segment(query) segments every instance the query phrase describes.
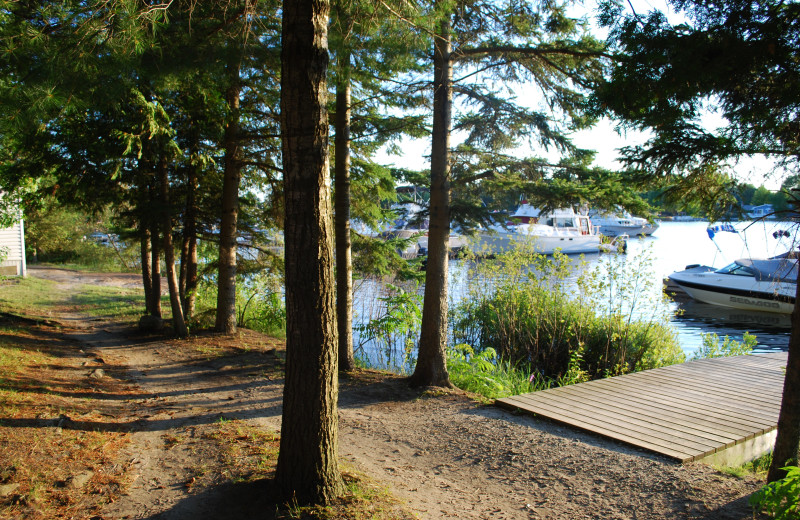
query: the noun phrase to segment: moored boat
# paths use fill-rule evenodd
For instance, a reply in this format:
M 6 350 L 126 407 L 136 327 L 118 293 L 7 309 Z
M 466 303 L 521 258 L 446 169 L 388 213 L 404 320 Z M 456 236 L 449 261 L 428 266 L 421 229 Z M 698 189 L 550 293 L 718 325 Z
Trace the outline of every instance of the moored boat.
M 766 259 L 742 258 L 720 269 L 714 269 L 707 266 L 692 265 L 669 276 L 669 280 L 697 301 L 732 308 L 783 313 L 791 313 L 794 307 L 797 284 L 798 265 L 796 257 L 788 254 Z
M 633 216 L 626 211 L 622 211 L 613 213 L 603 213 L 595 211 L 589 213 L 592 223 L 598 227 L 601 234 L 608 236 L 618 236 L 622 235 L 633 236 L 650 236 L 658 229 L 659 225 L 657 221 L 651 222 L 644 218 Z
M 508 251 L 522 244 L 530 244 L 538 254 L 552 254 L 559 251 L 565 254 L 597 253 L 605 249 L 601 243 L 601 237 L 596 226 L 593 226 L 588 216 L 577 214 L 572 208 L 562 208 L 544 213 L 524 202 L 511 217 L 513 223 L 506 226 L 498 226 L 479 232 L 474 249 L 480 254 L 496 254 Z

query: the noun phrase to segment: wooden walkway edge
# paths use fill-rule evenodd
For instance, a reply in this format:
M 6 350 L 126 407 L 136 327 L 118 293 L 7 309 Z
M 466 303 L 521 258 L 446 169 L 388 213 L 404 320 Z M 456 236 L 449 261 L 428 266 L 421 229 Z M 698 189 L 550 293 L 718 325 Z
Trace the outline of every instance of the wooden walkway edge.
M 548 418 L 554 421 L 613 439 L 684 462 L 706 459 L 721 464 L 736 464 L 754 458 L 772 448 L 782 395 L 787 353 L 771 353 L 700 360 L 574 385 L 498 399 L 495 403 L 501 407 Z

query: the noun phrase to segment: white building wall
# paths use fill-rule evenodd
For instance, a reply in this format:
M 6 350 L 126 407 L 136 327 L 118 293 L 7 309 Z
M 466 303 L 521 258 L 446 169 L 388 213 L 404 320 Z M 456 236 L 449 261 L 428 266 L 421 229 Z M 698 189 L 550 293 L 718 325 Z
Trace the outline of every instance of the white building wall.
M 16 222 L 9 228 L 0 228 L 0 248 L 4 248 L 8 252 L 4 262 L 0 262 L 0 275 L 25 276 L 26 272 L 25 246 L 24 239 L 24 226 L 21 220 Z

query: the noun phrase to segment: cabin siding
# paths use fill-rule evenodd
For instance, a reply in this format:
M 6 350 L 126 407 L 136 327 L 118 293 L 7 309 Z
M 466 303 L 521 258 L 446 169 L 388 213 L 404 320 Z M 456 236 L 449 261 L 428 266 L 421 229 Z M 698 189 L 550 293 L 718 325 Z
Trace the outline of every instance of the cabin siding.
M 26 276 L 26 270 L 25 248 L 24 235 L 24 225 L 20 219 L 10 227 L 6 228 L 0 228 L 0 247 L 8 251 L 4 261 L 0 262 L 0 275 L 13 276 Z

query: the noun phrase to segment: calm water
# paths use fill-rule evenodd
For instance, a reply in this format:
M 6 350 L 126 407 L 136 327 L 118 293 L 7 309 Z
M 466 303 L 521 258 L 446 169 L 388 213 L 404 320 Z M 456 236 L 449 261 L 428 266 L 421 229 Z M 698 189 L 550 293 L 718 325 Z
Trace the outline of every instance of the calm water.
M 661 288 L 663 279 L 673 272 L 684 269 L 688 264 L 699 264 L 722 267 L 741 257 L 768 257 L 791 250 L 789 239 L 775 239 L 772 234 L 776 229 L 791 230 L 790 223 L 777 222 L 733 224 L 739 233 L 720 232 L 711 241 L 707 233 L 708 222 L 663 222 L 652 237 L 630 239 L 627 254 L 614 255 L 606 254 L 586 255 L 583 266 L 573 268 L 573 274 L 563 282 L 573 284 L 579 270 L 597 269 L 606 273 L 609 263 L 625 268 L 638 265 L 643 258 L 648 258 L 643 275 L 652 281 L 651 296 L 657 295 Z M 788 315 L 742 311 L 688 301 L 668 303 L 668 310 L 679 312 L 671 318 L 671 325 L 676 332 L 683 350 L 689 355 L 702 344 L 701 334 L 710 332 L 740 340 L 745 332 L 756 334 L 758 341 L 757 351 L 788 350 L 790 320 Z M 382 305 L 379 299 L 384 286 L 370 282 L 356 283 L 355 322 L 360 322 L 380 314 Z M 468 295 L 467 287 L 471 266 L 462 261 L 452 261 L 450 265 L 451 277 L 450 290 L 451 306 Z M 366 350 L 375 363 L 402 366 L 404 343 L 402 338 L 396 341 L 392 351 L 376 352 L 367 345 Z M 649 309 L 640 305 L 638 312 L 649 313 Z M 573 263 L 577 266 L 581 260 L 573 257 Z
M 722 267 L 741 257 L 767 257 L 783 253 L 792 248 L 788 238 L 777 239 L 772 236 L 776 229 L 791 230 L 791 223 L 781 222 L 737 223 L 733 225 L 740 233 L 721 232 L 716 234 L 713 241 L 707 235 L 708 222 L 664 222 L 651 238 L 630 240 L 627 255 L 631 260 L 649 249 L 652 253 L 652 276 L 659 281 L 673 272 L 684 269 L 688 264 L 701 264 L 716 267 Z M 704 304 L 689 300 L 679 304 L 673 303 L 671 308 L 683 310 L 670 321 L 677 333 L 682 347 L 689 354 L 701 345 L 701 333 L 714 332 L 722 338 L 725 334 L 740 341 L 744 332 L 752 332 L 758 339 L 757 351 L 788 350 L 790 320 L 788 315 L 745 311 Z M 599 257 L 595 262 L 604 260 Z

